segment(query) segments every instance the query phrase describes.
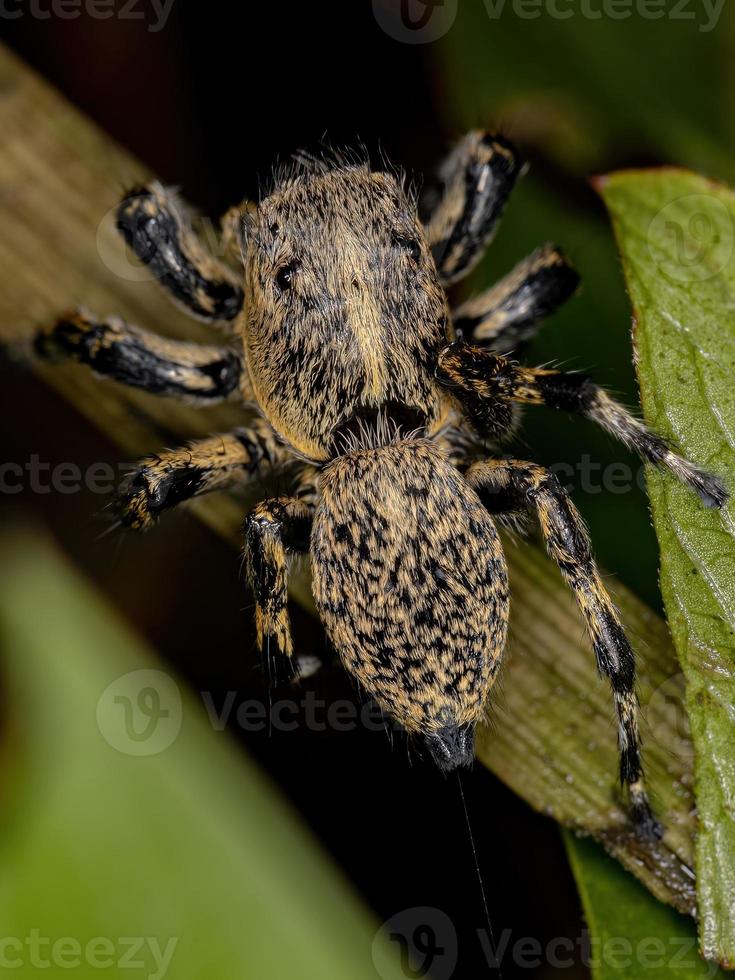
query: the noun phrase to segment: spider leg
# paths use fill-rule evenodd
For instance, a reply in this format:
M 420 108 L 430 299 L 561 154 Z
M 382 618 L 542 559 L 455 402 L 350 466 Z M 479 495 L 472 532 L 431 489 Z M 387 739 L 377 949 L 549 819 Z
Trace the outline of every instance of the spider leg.
M 164 511 L 196 496 L 245 484 L 264 476 L 286 456 L 268 424 L 256 418 L 251 426 L 220 435 L 214 435 L 142 460 L 122 483 L 117 492 L 116 508 L 123 525 L 139 530 L 150 528 Z
M 593 557 L 586 528 L 580 515 L 554 475 L 544 468 L 532 463 L 511 460 L 475 463 L 467 472 L 466 478 L 490 512 L 497 513 L 529 508 L 537 514 L 547 549 L 574 594 L 589 631 L 600 672 L 610 678 L 618 719 L 621 781 L 628 787 L 633 819 L 638 833 L 645 837 L 660 838 L 661 831 L 652 814 L 645 786 L 641 761 L 637 701 L 635 693 L 635 663 L 633 651 L 625 634 L 614 606 L 606 590 Z
M 33 340 L 33 351 L 40 359 L 48 361 L 73 360 L 86 365 L 98 374 L 151 393 L 174 397 L 195 403 L 210 404 L 226 399 L 239 389 L 247 391 L 242 360 L 235 350 L 225 347 L 199 345 L 194 343 L 171 340 L 129 324 L 120 317 L 110 316 L 102 321 L 86 311 L 73 311 L 63 316 L 51 326 L 38 332 Z
M 580 278 L 557 247 L 547 244 L 536 250 L 494 286 L 460 305 L 452 314 L 453 322 L 458 335 L 471 339 L 500 353 L 508 353 L 533 338 L 542 322 L 575 293 Z
M 209 322 L 232 322 L 243 307 L 243 291 L 237 275 L 228 266 L 206 251 L 192 230 L 190 218 L 185 207 L 171 190 L 154 181 L 130 191 L 117 208 L 117 227 L 132 250 L 169 292 L 174 301 L 194 317 Z
M 673 451 L 662 437 L 652 432 L 638 419 L 583 374 L 523 367 L 491 351 L 459 342 L 446 347 L 438 357 L 437 378 L 455 393 L 473 424 L 482 432 L 496 425 L 501 408 L 513 403 L 542 405 L 576 413 L 595 422 L 645 460 L 659 467 L 666 468 L 682 483 L 696 492 L 707 507 L 722 507 L 730 495 L 718 477 L 704 471 Z
M 288 609 L 288 570 L 290 553 L 308 551 L 313 509 L 302 501 L 287 496 L 263 500 L 248 515 L 245 526 L 245 552 L 248 580 L 255 596 L 256 606 L 255 614 L 257 639 L 261 653 L 265 656 L 274 681 L 278 683 L 292 679 L 298 668 L 293 655 L 293 646 Z
M 473 130 L 462 139 L 441 167 L 440 176 L 444 185 L 443 196 L 427 223 L 427 232 L 440 277 L 445 285 L 450 285 L 468 274 L 481 258 L 493 235 L 500 217 L 516 181 L 523 171 L 523 165 L 511 144 L 502 137 Z

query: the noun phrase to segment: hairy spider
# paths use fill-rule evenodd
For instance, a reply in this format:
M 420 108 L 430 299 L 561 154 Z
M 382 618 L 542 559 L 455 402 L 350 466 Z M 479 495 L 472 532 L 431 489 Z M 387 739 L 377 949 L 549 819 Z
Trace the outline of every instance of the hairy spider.
M 128 244 L 187 312 L 224 327 L 234 344 L 203 346 L 160 338 L 120 319 L 75 311 L 35 336 L 35 351 L 43 358 L 69 357 L 130 386 L 203 404 L 236 397 L 260 412 L 251 425 L 143 460 L 118 491 L 117 506 L 124 525 L 149 528 L 165 510 L 197 495 L 242 484 L 296 459 L 293 495 L 263 500 L 246 518 L 245 542 L 248 576 L 255 595 L 258 642 L 264 655 L 284 667 L 294 663 L 287 605 L 288 558 L 297 551 L 310 553 L 315 606 L 346 669 L 408 733 L 421 737 L 440 768 L 449 770 L 472 762 L 474 735 L 500 664 L 506 639 L 509 599 L 506 565 L 497 526 L 516 523 L 524 511 L 537 515 L 548 550 L 580 605 L 601 671 L 611 682 L 618 716 L 622 782 L 628 786 L 635 825 L 644 835 L 660 833 L 649 807 L 640 760 L 633 652 L 595 564 L 583 520 L 553 474 L 535 463 L 483 456 L 488 439 L 498 442 L 512 433 L 520 404 L 538 404 L 582 414 L 696 491 L 707 506 L 721 507 L 728 495 L 720 482 L 684 459 L 583 374 L 524 367 L 506 355 L 531 336 L 541 320 L 573 293 L 579 280 L 558 249 L 546 244 L 496 285 L 450 312 L 445 288 L 467 275 L 481 257 L 523 167 L 507 140 L 476 130 L 461 140 L 442 167 L 443 193 L 425 226 L 419 221 L 415 201 L 400 178 L 345 156 L 301 157 L 277 173 L 271 191 L 257 204 L 247 203 L 224 216 L 226 240 L 242 253 L 239 269 L 206 253 L 194 235 L 184 205 L 158 182 L 131 191 L 118 208 L 118 226 Z

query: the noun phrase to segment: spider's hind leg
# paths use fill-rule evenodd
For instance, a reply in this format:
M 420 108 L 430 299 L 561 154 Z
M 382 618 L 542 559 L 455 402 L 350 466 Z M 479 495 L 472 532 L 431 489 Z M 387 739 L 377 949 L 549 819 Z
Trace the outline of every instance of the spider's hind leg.
M 210 254 L 195 235 L 185 207 L 171 190 L 155 181 L 130 191 L 118 206 L 117 225 L 126 242 L 141 261 L 145 263 L 175 301 L 195 318 L 210 322 L 230 323 L 235 320 L 243 306 L 243 291 L 236 275 L 227 264 Z
M 308 551 L 313 509 L 308 504 L 295 498 L 280 497 L 263 500 L 249 513 L 245 527 L 245 551 L 248 579 L 256 600 L 256 628 L 258 645 L 267 662 L 271 676 L 276 683 L 292 679 L 297 670 L 297 663 L 293 656 L 293 646 L 288 609 L 288 570 L 290 553 Z
M 637 699 L 635 693 L 635 665 L 634 654 L 592 555 L 586 528 L 580 515 L 554 475 L 544 468 L 532 463 L 511 460 L 475 463 L 468 471 L 466 478 L 487 508 L 496 513 L 521 508 L 533 509 L 538 517 L 547 549 L 574 594 L 589 631 L 600 671 L 610 679 L 617 713 L 621 780 L 628 788 L 634 825 L 639 836 L 655 839 L 661 837 L 661 829 L 653 816 L 646 791 L 640 754 Z
M 440 277 L 445 285 L 450 285 L 468 274 L 481 258 L 493 235 L 508 198 L 524 167 L 512 145 L 502 137 L 481 131 L 472 131 L 463 138 L 443 164 L 440 173 L 444 187 L 443 195 L 427 223 L 427 232 Z
M 32 342 L 32 350 L 36 357 L 49 362 L 72 360 L 86 365 L 99 375 L 148 392 L 202 404 L 212 404 L 230 397 L 237 389 L 245 387 L 243 365 L 240 356 L 233 349 L 171 340 L 129 324 L 120 317 L 111 316 L 101 320 L 86 311 L 77 310 L 66 314 L 49 327 L 38 331 Z

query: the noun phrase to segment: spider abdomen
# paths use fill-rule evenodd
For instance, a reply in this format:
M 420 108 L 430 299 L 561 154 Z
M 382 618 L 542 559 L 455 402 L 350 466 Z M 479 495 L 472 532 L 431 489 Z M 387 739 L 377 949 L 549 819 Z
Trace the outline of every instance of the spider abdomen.
M 479 499 L 436 445 L 425 439 L 408 439 L 375 449 L 360 449 L 340 457 L 323 470 L 321 499 L 315 517 L 311 543 L 314 597 L 327 632 L 345 666 L 369 695 L 409 732 L 424 736 L 443 769 L 471 761 L 472 733 L 481 716 L 505 645 L 508 607 L 507 569 L 497 530 Z

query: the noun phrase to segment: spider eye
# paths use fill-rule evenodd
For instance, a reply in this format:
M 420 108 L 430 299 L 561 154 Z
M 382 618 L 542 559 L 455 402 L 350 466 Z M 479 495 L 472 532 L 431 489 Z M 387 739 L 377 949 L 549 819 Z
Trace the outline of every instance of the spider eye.
M 394 246 L 406 252 L 414 262 L 418 263 L 421 257 L 421 246 L 417 239 L 410 236 L 399 233 L 395 233 L 393 237 L 393 242 Z
M 278 289 L 282 292 L 286 292 L 292 287 L 294 275 L 298 267 L 298 263 L 291 262 L 280 267 L 276 273 L 275 279 Z

